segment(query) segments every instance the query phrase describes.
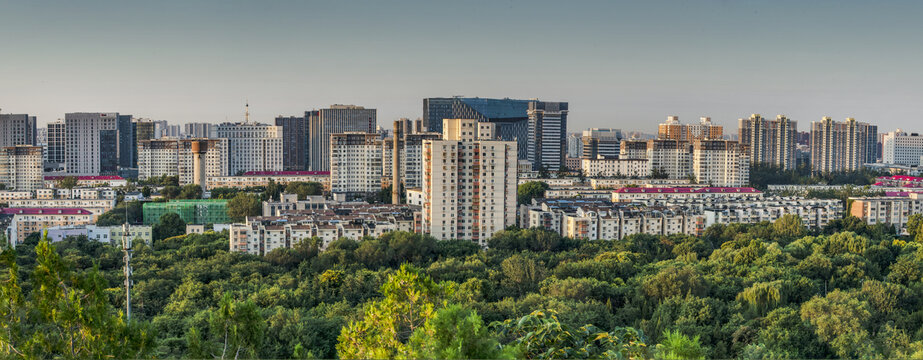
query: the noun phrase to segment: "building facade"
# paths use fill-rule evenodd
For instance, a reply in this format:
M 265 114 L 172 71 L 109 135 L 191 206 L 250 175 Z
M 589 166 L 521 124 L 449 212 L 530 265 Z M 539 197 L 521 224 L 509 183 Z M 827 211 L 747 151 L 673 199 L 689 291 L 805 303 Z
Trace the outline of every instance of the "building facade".
M 820 121 L 812 122 L 811 135 L 811 164 L 814 171 L 824 173 L 846 171 L 858 171 L 866 162 L 875 162 L 877 158 L 877 126 L 866 123 L 858 122 L 853 118 L 848 118 L 843 122 L 836 122 L 829 117 L 825 117 Z
M 307 120 L 308 156 L 308 170 L 315 171 L 330 171 L 330 134 L 349 132 L 356 132 L 375 133 L 377 126 L 377 110 L 354 105 L 341 105 L 337 104 L 325 109 L 307 111 L 304 116 Z
M 66 161 L 66 137 L 65 122 L 61 121 L 55 121 L 57 122 L 52 122 L 47 125 L 47 144 L 46 149 L 47 153 L 46 157 L 48 162 L 56 165 L 52 167 L 63 167 Z
M 13 189 L 23 191 L 30 191 L 44 187 L 43 178 L 43 154 L 42 147 L 22 145 L 23 146 L 12 146 L 0 148 L 0 182 L 6 186 L 6 189 Z
M 649 177 L 652 173 L 647 159 L 623 159 L 603 158 L 601 159 L 581 159 L 582 164 L 581 169 L 584 175 L 590 177 Z
M 275 126 L 282 128 L 283 168 L 284 171 L 302 171 L 307 170 L 307 158 L 308 140 L 307 119 L 303 117 L 290 116 L 286 117 L 282 116 L 275 117 Z
M 330 177 L 331 191 L 335 193 L 372 193 L 382 190 L 382 141 L 380 135 L 373 133 L 348 132 L 330 135 Z
M 206 148 L 204 156 L 205 177 L 220 177 L 229 175 L 229 157 L 226 139 L 165 139 L 143 140 L 138 143 L 138 159 L 139 179 L 163 176 L 178 176 L 180 186 L 194 183 L 194 155 L 192 148 L 194 142 L 204 143 Z
M 778 115 L 774 121 L 762 118 L 760 114 L 753 114 L 747 119 L 738 119 L 738 137 L 740 144 L 747 147 L 751 164 L 769 164 L 788 170 L 796 169 L 797 139 L 797 122 L 790 119 L 783 115 Z
M 692 164 L 693 175 L 698 183 L 721 187 L 741 187 L 749 184 L 749 158 L 745 147 L 740 146 L 738 142 L 726 140 L 696 140 L 693 144 Z
M 882 138 L 882 162 L 885 164 L 893 164 L 909 166 L 917 166 L 921 165 L 921 158 L 923 158 L 923 135 L 916 133 L 907 133 L 898 128 L 896 131 L 885 134 Z
M 227 200 L 221 199 L 199 199 L 195 200 L 173 200 L 166 202 L 147 202 L 142 205 L 144 225 L 150 225 L 157 224 L 162 216 L 168 213 L 177 213 L 186 224 L 223 224 L 231 222 L 227 214 Z
M 425 232 L 439 239 L 460 239 L 473 241 L 482 245 L 495 233 L 515 223 L 518 156 L 517 144 L 510 141 L 496 140 L 496 125 L 471 119 L 448 119 L 443 121 L 443 140 L 424 140 L 423 227 Z
M 120 154 L 133 150 L 129 142 L 121 143 L 119 138 L 126 139 L 131 137 L 131 127 L 120 126 L 120 117 L 118 113 L 66 113 L 65 118 L 65 144 L 66 172 L 71 175 L 117 175 L 120 163 Z
M 566 141 L 568 102 L 554 102 L 530 101 L 527 109 L 528 123 L 527 154 L 526 159 L 530 161 L 535 171 L 542 169 L 557 171 L 565 166 L 566 146 Z
M 593 128 L 583 131 L 580 141 L 581 148 L 579 157 L 586 159 L 609 158 L 618 158 L 620 151 L 620 143 L 622 139 L 622 135 L 621 130 L 617 129 L 603 128 Z
M 25 114 L 0 114 L 0 148 L 23 145 L 33 146 L 37 144 L 37 140 L 36 117 Z
M 228 173 L 234 175 L 249 171 L 281 171 L 283 167 L 283 143 L 281 127 L 271 125 L 245 122 L 246 123 L 223 123 L 216 126 L 216 133 L 218 138 L 227 139 L 228 167 Z
M 30 235 L 50 227 L 70 225 L 82 225 L 94 223 L 97 217 L 91 212 L 87 210 L 78 208 L 5 208 L 0 211 L 0 224 L 6 224 L 5 234 L 8 240 L 13 247 L 21 243 Z
M 658 125 L 658 139 L 663 139 L 690 142 L 697 140 L 713 139 L 715 140 L 723 138 L 723 127 L 712 123 L 710 117 L 700 117 L 700 124 L 681 124 L 679 120 L 678 116 L 669 116 L 666 122 Z

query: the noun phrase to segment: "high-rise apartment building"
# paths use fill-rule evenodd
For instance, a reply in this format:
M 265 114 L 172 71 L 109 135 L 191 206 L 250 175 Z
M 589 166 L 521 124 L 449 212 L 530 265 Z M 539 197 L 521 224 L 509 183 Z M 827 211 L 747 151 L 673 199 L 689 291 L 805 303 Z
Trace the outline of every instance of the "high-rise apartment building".
M 618 158 L 620 153 L 620 145 L 622 137 L 621 130 L 617 129 L 601 128 L 591 128 L 593 129 L 584 130 L 582 134 L 581 141 L 582 148 L 581 152 L 584 159 L 600 159 L 598 158 L 613 159 Z
M 749 157 L 745 146 L 741 146 L 738 142 L 726 140 L 696 140 L 693 144 L 692 161 L 693 173 L 698 183 L 721 187 L 739 187 L 746 186 L 749 181 Z
M 63 167 L 66 161 L 65 153 L 66 143 L 66 138 L 65 123 L 62 121 L 48 123 L 47 130 L 46 161 L 55 168 Z
M 335 133 L 354 132 L 362 132 L 371 133 L 375 132 L 377 125 L 377 110 L 353 105 L 333 105 L 329 108 L 309 111 L 306 112 L 308 145 L 308 169 L 314 171 L 330 171 L 330 135 Z
M 542 169 L 557 171 L 565 165 L 566 147 L 566 139 L 568 102 L 554 102 L 532 101 L 528 105 L 527 115 L 528 119 L 527 155 L 526 159 L 530 161 L 535 171 Z
M 213 132 L 213 124 L 200 122 L 193 123 L 188 123 L 184 125 L 184 132 L 186 137 L 202 139 L 203 138 L 214 138 L 215 136 Z
M 141 140 L 138 145 L 138 161 L 139 179 L 162 176 L 179 176 L 179 185 L 194 184 L 195 165 L 193 147 L 193 143 L 198 142 L 205 144 L 204 165 L 206 177 L 228 176 L 229 155 L 226 139 L 154 139 L 154 140 Z
M 517 144 L 511 141 L 496 140 L 496 124 L 479 122 L 475 119 L 444 119 L 443 124 L 443 138 L 439 140 L 425 140 L 423 144 L 424 169 L 423 192 L 423 230 L 438 239 L 460 239 L 473 241 L 483 246 L 493 234 L 515 223 L 518 153 Z
M 279 116 L 275 118 L 275 125 L 282 128 L 283 146 L 283 169 L 287 171 L 302 171 L 307 169 L 307 158 L 308 138 L 307 119 L 303 117 L 288 116 L 290 117 Z
M 567 152 L 566 156 L 569 158 L 578 158 L 582 157 L 583 144 L 580 134 L 574 133 L 569 133 L 566 139 L 567 143 Z
M 651 139 L 647 140 L 623 140 L 620 147 L 620 159 L 648 159 L 650 168 L 653 175 L 658 176 L 665 176 L 671 179 L 681 179 L 686 178 L 693 174 L 692 161 L 692 144 L 688 142 L 668 139 Z
M 401 131 L 398 131 L 398 144 L 399 150 L 398 157 L 399 181 L 402 182 L 405 188 L 418 188 L 422 187 L 423 174 L 423 140 L 437 140 L 442 138 L 441 133 L 423 132 L 413 132 L 410 121 L 398 121 L 403 123 Z M 382 140 L 382 186 L 388 186 L 393 183 L 394 137 Z M 411 131 L 404 130 L 409 128 Z
M 38 146 L 19 145 L 0 148 L 0 182 L 8 189 L 24 191 L 31 191 L 43 187 L 43 170 L 42 147 Z
M 921 157 L 923 157 L 923 135 L 916 133 L 907 133 L 898 128 L 896 131 L 885 134 L 882 138 L 882 162 L 886 164 L 893 164 L 909 166 L 917 166 L 921 164 Z
M 25 114 L 0 114 L 0 147 L 6 147 L 22 145 L 29 145 L 31 146 L 36 144 L 36 117 Z
M 788 170 L 795 169 L 797 165 L 796 161 L 797 147 L 797 122 L 790 119 L 783 115 L 778 115 L 774 121 L 762 118 L 760 114 L 753 114 L 747 119 L 738 119 L 738 139 L 740 144 L 747 147 L 751 164 L 770 164 Z
M 277 126 L 255 123 L 245 122 L 243 123 L 223 123 L 216 126 L 215 131 L 218 138 L 227 139 L 228 159 L 228 174 L 235 175 L 249 171 L 283 171 L 282 162 L 283 157 L 282 142 L 282 129 Z
M 686 141 L 690 142 L 701 139 L 722 139 L 723 135 L 723 127 L 719 125 L 714 125 L 711 121 L 711 117 L 700 117 L 700 124 L 680 124 L 678 116 L 669 116 L 667 122 L 659 124 L 658 129 L 658 138 L 671 140 Z
M 69 175 L 85 176 L 98 175 L 117 175 L 119 166 L 119 113 L 66 113 L 65 118 L 65 141 L 66 171 Z
M 378 133 L 348 132 L 344 133 L 330 134 L 330 176 L 331 192 L 336 193 L 348 193 L 355 194 L 376 192 L 381 190 L 382 170 L 382 139 Z
M 836 122 L 829 117 L 825 117 L 820 121 L 812 122 L 811 135 L 811 162 L 813 171 L 822 172 L 855 171 L 860 169 L 864 164 L 877 158 L 877 126 L 866 123 L 858 122 L 853 118 L 848 118 L 843 122 Z
M 156 139 L 160 137 L 156 134 L 156 126 L 155 122 L 149 119 L 135 119 L 135 125 L 136 141 Z

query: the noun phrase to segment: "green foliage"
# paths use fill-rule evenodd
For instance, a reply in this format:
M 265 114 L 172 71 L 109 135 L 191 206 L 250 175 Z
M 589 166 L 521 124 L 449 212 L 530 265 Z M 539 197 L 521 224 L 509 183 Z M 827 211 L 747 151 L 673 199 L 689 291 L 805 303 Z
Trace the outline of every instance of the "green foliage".
M 188 184 L 183 186 L 177 196 L 180 199 L 201 199 L 203 192 L 201 186 L 194 184 Z
M 795 239 L 800 238 L 806 235 L 807 231 L 803 224 L 800 216 L 793 214 L 786 214 L 776 220 L 773 224 L 773 231 L 776 236 L 788 239 Z
M 656 346 L 655 351 L 655 358 L 667 360 L 686 360 L 705 359 L 706 350 L 701 346 L 698 334 L 690 338 L 682 334 L 678 331 L 664 331 L 662 338 L 661 343 Z
M 160 192 L 162 196 L 166 199 L 175 199 L 179 198 L 182 190 L 178 186 L 174 185 L 169 185 L 163 187 Z
M 179 186 L 179 177 L 176 175 L 164 175 L 160 176 L 152 177 L 137 181 L 139 185 L 147 185 L 156 187 L 175 186 Z
M 519 204 L 529 204 L 535 198 L 544 198 L 546 189 L 549 189 L 549 185 L 546 183 L 538 181 L 530 181 L 519 185 L 517 189 L 517 200 Z
M 908 219 L 906 226 L 907 231 L 911 239 L 912 239 L 918 242 L 923 242 L 923 214 L 912 214 Z
M 186 223 L 179 215 L 173 212 L 169 212 L 161 216 L 157 224 L 152 227 L 152 236 L 154 241 L 165 239 L 171 237 L 182 235 L 186 232 Z
M 416 330 L 409 340 L 410 358 L 449 359 L 490 359 L 513 358 L 514 354 L 509 351 L 502 351 L 498 342 L 490 333 L 487 327 L 475 311 L 456 305 L 451 305 L 437 311 L 433 317 L 428 320 L 423 327 Z
M 877 177 L 882 176 L 887 174 L 869 170 L 864 168 L 860 171 L 848 172 L 820 173 L 814 173 L 808 163 L 803 163 L 793 170 L 785 170 L 780 167 L 768 164 L 753 164 L 750 168 L 750 186 L 762 190 L 766 190 L 768 185 L 781 184 L 802 184 L 806 185 L 815 184 L 840 185 L 857 185 L 861 186 L 874 184 Z
M 124 201 L 118 203 L 114 208 L 104 213 L 97 218 L 97 226 L 112 226 L 121 225 L 126 222 L 126 209 L 130 224 L 139 224 L 143 222 L 142 203 L 139 201 Z
M 78 185 L 78 178 L 75 176 L 67 176 L 60 178 L 57 182 L 56 187 L 61 188 L 68 189 L 72 189 Z
M 801 317 L 815 328 L 815 332 L 819 338 L 833 348 L 838 356 L 846 358 L 854 358 L 864 354 L 870 350 L 870 333 L 866 330 L 866 326 L 871 316 L 870 308 L 867 302 L 863 301 L 848 293 L 840 290 L 835 290 L 824 297 L 815 297 L 801 306 Z
M 321 183 L 315 182 L 291 182 L 286 185 L 285 190 L 286 193 L 292 193 L 297 194 L 299 200 L 304 200 L 307 196 L 316 195 L 323 195 L 323 187 Z
M 258 197 L 248 193 L 239 193 L 227 203 L 227 212 L 229 217 L 234 221 L 239 222 L 244 220 L 248 216 L 259 216 L 262 212 L 262 205 L 260 200 Z
M 531 359 L 560 359 L 564 358 L 587 359 L 601 358 L 614 359 L 645 358 L 648 350 L 643 334 L 639 331 L 631 328 L 617 328 L 607 332 L 592 325 L 587 325 L 576 328 L 570 325 L 560 322 L 554 312 L 535 311 L 519 319 L 510 319 L 495 325 L 501 338 L 512 339 L 505 347 L 516 349 L 517 357 Z

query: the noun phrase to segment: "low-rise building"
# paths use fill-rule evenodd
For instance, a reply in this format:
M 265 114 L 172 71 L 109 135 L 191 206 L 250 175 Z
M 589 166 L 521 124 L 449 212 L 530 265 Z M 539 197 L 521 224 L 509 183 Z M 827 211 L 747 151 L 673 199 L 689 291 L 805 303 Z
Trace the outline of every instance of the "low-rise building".
M 271 181 L 281 185 L 287 184 L 291 182 L 316 182 L 322 184 L 324 191 L 330 191 L 330 173 L 327 171 L 251 171 L 239 176 L 210 177 L 206 179 L 206 188 L 209 190 L 220 187 L 237 188 L 241 188 L 261 186 L 266 186 Z
M 115 207 L 116 203 L 116 199 L 83 199 L 79 198 L 77 199 L 15 199 L 7 201 L 10 207 L 25 208 L 79 208 L 88 210 L 97 216 L 101 215 Z
M 5 232 L 8 240 L 13 247 L 25 240 L 26 237 L 33 233 L 41 231 L 46 228 L 57 226 L 72 225 L 91 224 L 95 222 L 97 216 L 88 210 L 77 208 L 4 208 L 0 213 L 0 228 L 5 227 Z
M 701 235 L 705 229 L 704 216 L 676 207 L 647 207 L 612 203 L 606 200 L 588 199 L 540 199 L 533 201 L 533 205 L 524 205 L 520 208 L 521 216 L 520 227 L 537 228 L 555 232 L 563 236 L 593 240 L 611 240 L 620 239 L 635 234 L 666 235 L 680 234 Z
M 186 224 L 204 224 L 231 223 L 227 213 L 227 200 L 219 199 L 198 199 L 196 200 L 173 200 L 166 202 L 147 202 L 142 205 L 144 224 L 149 225 L 157 224 L 162 216 L 168 213 L 177 213 Z
M 648 177 L 652 174 L 648 159 L 625 159 L 603 158 L 596 159 L 582 159 L 581 169 L 586 176 L 597 177 L 627 177 L 631 178 Z
M 747 187 L 705 187 L 701 188 L 683 187 L 647 188 L 635 187 L 624 187 L 612 192 L 612 201 L 619 202 L 645 201 L 655 199 L 685 199 L 708 198 L 751 199 L 758 199 L 762 197 L 763 193 L 753 188 Z
M 849 198 L 851 203 L 849 210 L 850 215 L 860 218 L 870 225 L 882 224 L 886 224 L 893 227 L 896 232 L 900 234 L 907 234 L 907 230 L 906 226 L 910 216 L 916 214 L 923 214 L 923 193 L 899 192 L 901 193 L 890 193 L 886 196 L 878 197 L 855 197 Z
M 617 189 L 630 186 L 631 187 L 653 188 L 660 187 L 707 187 L 707 185 L 701 184 L 694 184 L 688 179 L 616 179 L 593 178 L 589 179 L 590 185 L 593 189 Z
M 82 186 L 93 187 L 100 186 L 119 187 L 127 185 L 127 180 L 119 176 L 75 176 L 77 179 L 77 185 Z M 56 188 L 59 181 L 68 176 L 44 176 L 44 186 L 47 188 Z

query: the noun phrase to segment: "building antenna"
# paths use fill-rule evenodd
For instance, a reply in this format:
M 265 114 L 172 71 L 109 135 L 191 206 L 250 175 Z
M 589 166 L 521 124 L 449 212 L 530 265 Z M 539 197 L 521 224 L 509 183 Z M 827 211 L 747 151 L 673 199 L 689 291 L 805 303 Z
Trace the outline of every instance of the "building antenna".
M 249 124 L 250 118 L 249 108 L 249 104 L 248 100 L 246 100 L 245 109 L 246 109 L 245 114 L 245 124 Z

